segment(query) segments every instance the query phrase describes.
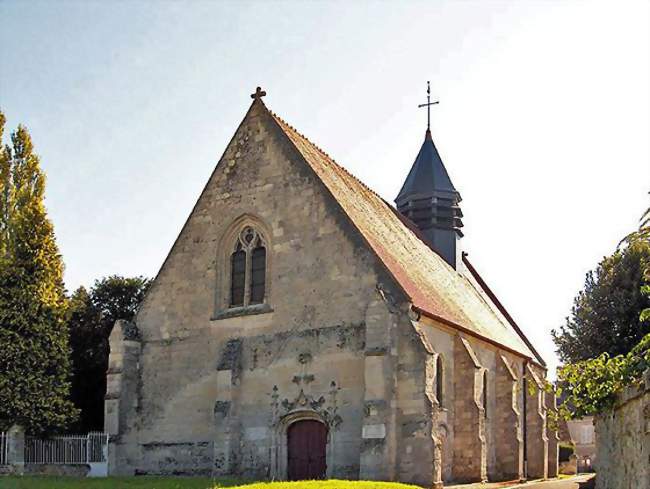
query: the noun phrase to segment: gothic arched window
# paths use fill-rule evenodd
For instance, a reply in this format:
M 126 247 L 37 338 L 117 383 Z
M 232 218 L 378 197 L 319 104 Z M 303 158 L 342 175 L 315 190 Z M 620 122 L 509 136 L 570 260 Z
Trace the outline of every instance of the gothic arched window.
M 266 270 L 266 245 L 260 234 L 253 227 L 247 226 L 239 233 L 231 257 L 230 292 L 229 307 L 242 307 L 250 305 L 263 303 L 265 298 Z
M 436 362 L 436 397 L 438 401 L 439 407 L 443 407 L 444 382 L 444 368 L 442 356 L 438 355 Z

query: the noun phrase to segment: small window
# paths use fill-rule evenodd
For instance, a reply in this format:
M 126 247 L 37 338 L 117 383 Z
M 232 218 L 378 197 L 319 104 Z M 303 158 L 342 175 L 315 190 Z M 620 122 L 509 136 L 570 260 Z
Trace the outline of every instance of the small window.
M 439 354 L 436 361 L 436 397 L 438 401 L 439 407 L 443 407 L 443 402 L 444 380 L 444 369 L 442 357 Z
M 488 413 L 488 374 L 486 369 L 483 374 L 483 400 L 484 416 L 487 417 Z
M 246 226 L 239 235 L 234 250 L 231 256 L 230 295 L 229 307 L 243 307 L 254 304 L 264 304 L 266 288 L 266 247 L 262 238 L 253 227 Z

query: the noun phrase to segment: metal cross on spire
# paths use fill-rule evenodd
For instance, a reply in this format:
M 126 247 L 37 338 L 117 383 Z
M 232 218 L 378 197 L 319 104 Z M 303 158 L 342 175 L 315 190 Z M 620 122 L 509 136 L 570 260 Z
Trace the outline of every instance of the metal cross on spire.
M 439 101 L 431 102 L 430 99 L 430 83 L 431 82 L 427 81 L 427 103 L 421 104 L 418 105 L 418 108 L 427 107 L 427 131 L 430 131 L 430 107 L 433 105 L 439 104 Z
M 258 100 L 259 100 L 266 95 L 266 91 L 262 90 L 261 87 L 258 86 L 256 89 L 255 93 L 251 94 L 251 98 Z

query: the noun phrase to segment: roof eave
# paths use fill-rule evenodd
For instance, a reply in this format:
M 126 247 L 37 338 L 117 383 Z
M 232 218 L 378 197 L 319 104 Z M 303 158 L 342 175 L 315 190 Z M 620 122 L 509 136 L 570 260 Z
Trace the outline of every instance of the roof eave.
M 462 332 L 468 335 L 488 343 L 500 349 L 520 357 L 526 360 L 538 363 L 535 359 L 488 337 L 477 333 L 459 324 L 449 320 L 436 314 L 414 305 L 410 307 L 418 313 Z M 546 369 L 545 364 L 540 366 Z

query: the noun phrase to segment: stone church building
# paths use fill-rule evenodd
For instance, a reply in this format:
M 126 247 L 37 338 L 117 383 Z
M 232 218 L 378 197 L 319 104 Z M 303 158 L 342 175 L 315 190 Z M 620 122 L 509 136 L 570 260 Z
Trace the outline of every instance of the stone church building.
M 112 474 L 180 474 L 229 475 L 257 479 L 341 478 L 398 481 L 439 488 L 443 483 L 547 477 L 557 473 L 557 435 L 547 427 L 546 414 L 555 402 L 539 388 L 546 372 L 545 363 L 460 248 L 463 234 L 460 198 L 435 147 L 429 130 L 393 207 L 264 105 L 260 89 L 202 192 L 132 323 L 118 321 L 111 334 L 104 428 L 110 434 L 109 469 Z

